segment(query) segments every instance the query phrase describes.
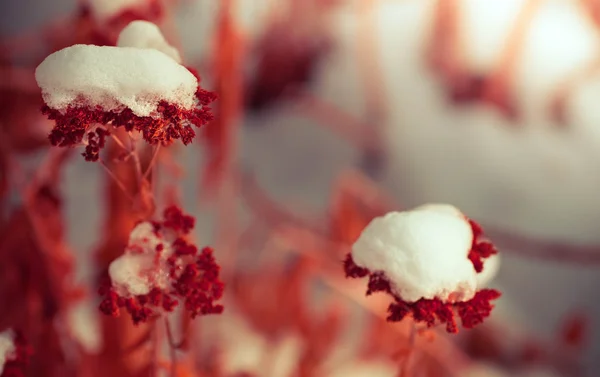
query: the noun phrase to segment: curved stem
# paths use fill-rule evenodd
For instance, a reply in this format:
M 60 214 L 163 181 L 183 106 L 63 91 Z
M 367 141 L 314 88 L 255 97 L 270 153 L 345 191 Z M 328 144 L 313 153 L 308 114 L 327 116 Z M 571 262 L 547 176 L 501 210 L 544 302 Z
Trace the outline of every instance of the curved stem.
M 161 145 L 159 144 L 154 148 L 153 153 L 151 159 L 148 166 L 143 174 L 142 179 L 146 180 L 152 171 L 153 168 L 157 160 L 159 153 Z
M 98 161 L 102 167 L 103 167 L 106 172 L 122 191 L 125 196 L 131 201 L 132 201 L 133 203 L 134 199 L 128 191 L 125 185 L 112 171 L 105 162 L 104 160 L 100 159 Z

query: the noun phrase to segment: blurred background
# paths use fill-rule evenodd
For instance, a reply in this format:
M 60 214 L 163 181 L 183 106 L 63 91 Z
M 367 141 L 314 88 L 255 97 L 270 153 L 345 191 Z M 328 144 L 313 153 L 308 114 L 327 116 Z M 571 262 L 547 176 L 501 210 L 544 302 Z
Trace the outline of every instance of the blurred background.
M 377 197 L 385 197 L 395 210 L 432 202 L 449 202 L 480 223 L 501 251 L 502 263 L 494 285 L 504 293 L 491 317 L 502 333 L 517 332 L 517 338 L 504 338 L 503 355 L 462 373 L 466 376 L 525 375 L 597 375 L 600 367 L 600 230 L 600 105 L 600 2 L 591 0 L 182 0 L 160 2 L 159 19 L 152 19 L 152 13 L 141 13 L 160 25 L 168 41 L 181 50 L 185 65 L 198 69 L 206 87 L 219 92 L 218 121 L 230 130 L 178 151 L 176 161 L 182 168 L 180 201 L 200 220 L 198 238 L 202 244 L 214 244 L 217 251 L 234 247 L 222 230 L 231 222 L 232 232 L 241 233 L 253 223 L 253 209 L 279 205 L 301 218 L 324 222 L 342 192 L 349 192 L 375 213 Z M 145 0 L 80 3 L 73 0 L 4 0 L 1 7 L 2 91 L 30 94 L 31 99 L 9 94 L 1 96 L 3 140 L 14 147 L 16 157 L 34 167 L 44 153 L 44 136 L 52 125 L 25 105 L 39 100 L 32 71 L 51 51 L 76 43 L 110 44 L 119 30 L 112 9 L 149 7 Z M 62 185 L 68 242 L 77 257 L 76 280 L 92 284 L 95 261 L 88 256 L 101 239 L 104 215 L 103 171 L 75 156 L 67 163 Z M 537 362 L 517 370 L 505 353 L 538 340 L 554 350 L 565 321 L 573 316 L 585 318 L 584 343 L 575 356 L 583 371 Z M 257 192 L 224 176 L 216 207 L 205 198 L 211 171 L 200 168 L 217 165 L 230 172 L 240 170 Z M 93 326 L 93 310 L 88 310 L 84 327 Z M 376 375 L 376 365 L 361 375 Z M 358 367 L 339 375 L 360 374 Z M 242 355 L 259 346 L 249 344 Z M 234 245 L 240 249 L 251 247 L 240 242 Z

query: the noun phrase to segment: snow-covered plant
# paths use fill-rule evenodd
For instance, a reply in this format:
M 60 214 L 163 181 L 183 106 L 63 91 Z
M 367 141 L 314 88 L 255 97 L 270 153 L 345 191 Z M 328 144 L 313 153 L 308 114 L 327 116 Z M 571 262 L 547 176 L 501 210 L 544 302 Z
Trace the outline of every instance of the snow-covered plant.
M 147 221 L 139 223 L 130 233 L 129 242 L 123 255 L 113 261 L 109 267 L 109 276 L 100 287 L 100 293 L 104 298 L 99 309 L 107 315 L 118 316 L 121 308 L 126 308 L 135 324 L 146 321 L 165 312 L 172 312 L 181 300 L 184 308 L 192 318 L 201 315 L 222 313 L 223 307 L 215 303 L 223 294 L 224 285 L 219 279 L 219 266 L 214 259 L 212 249 L 206 247 L 200 250 L 186 239 L 195 225 L 195 219 L 191 216 L 183 214 L 178 207 L 173 206 L 165 209 L 162 221 Z
M 62 147 L 85 146 L 84 157 L 89 161 L 96 161 L 111 132 L 121 128 L 129 132 L 139 132 L 149 144 L 166 146 L 179 139 L 186 145 L 192 142 L 195 135 L 193 127 L 201 127 L 212 119 L 209 104 L 215 100 L 215 94 L 200 88 L 198 74 L 179 64 L 179 53 L 168 45 L 157 28 L 146 23 L 134 22 L 124 29 L 119 38 L 122 47 L 85 45 L 74 45 L 51 54 L 37 68 L 35 74 L 37 82 L 41 89 L 45 105 L 42 111 L 56 123 L 49 136 L 52 145 Z
M 458 332 L 454 316 L 456 311 L 465 328 L 471 328 L 484 320 L 490 313 L 493 307 L 490 301 L 499 298 L 500 292 L 482 287 L 492 276 L 478 279 L 478 274 L 482 273 L 487 265 L 495 262 L 497 251 L 491 243 L 486 241 L 480 226 L 465 216 L 457 209 L 451 205 L 432 204 L 401 212 L 390 212 L 384 216 L 375 218 L 364 230 L 353 246 L 344 263 L 346 275 L 352 278 L 369 277 L 367 295 L 380 291 L 390 294 L 394 299 L 388 309 L 388 321 L 399 321 L 411 313 L 415 321 L 432 326 L 437 322 L 444 323 L 448 332 Z

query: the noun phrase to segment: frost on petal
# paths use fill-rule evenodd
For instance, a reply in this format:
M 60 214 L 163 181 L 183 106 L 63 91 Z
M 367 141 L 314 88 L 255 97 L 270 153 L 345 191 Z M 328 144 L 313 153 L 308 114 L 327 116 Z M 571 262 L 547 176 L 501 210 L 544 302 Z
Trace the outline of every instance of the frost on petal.
M 162 52 L 170 57 L 178 63 L 181 63 L 181 58 L 178 50 L 169 44 L 164 37 L 157 25 L 147 21 L 137 20 L 130 23 L 123 29 L 119 35 L 117 42 L 117 47 L 131 47 L 153 49 Z
M 114 287 L 121 296 L 144 295 L 149 293 L 152 288 L 152 282 L 148 273 L 152 268 L 153 264 L 153 256 L 150 254 L 144 254 L 126 253 L 113 261 L 109 267 L 109 274 Z
M 89 0 L 89 5 L 94 18 L 101 21 L 110 19 L 129 9 L 134 7 L 139 6 L 147 2 L 147 0 Z
M 10 329 L 0 333 L 0 374 L 2 374 L 4 370 L 4 367 L 7 361 L 12 359 L 15 357 L 16 347 L 14 341 L 14 334 Z
M 197 79 L 190 71 L 160 51 L 140 48 L 84 45 L 75 45 L 58 51 L 48 56 L 37 68 L 35 74 L 37 82 L 41 89 L 44 101 L 48 107 L 54 110 L 64 111 L 69 107 L 77 107 L 100 108 L 104 111 L 116 111 L 128 108 L 137 116 L 154 116 L 160 102 L 164 101 L 184 109 L 192 109 L 196 104 Z
M 450 206 L 435 205 L 417 208 L 411 211 L 389 213 L 384 216 L 376 218 L 366 227 L 352 248 L 352 257 L 357 266 L 367 269 L 373 273 L 382 273 L 390 283 L 393 292 L 407 302 L 413 302 L 423 299 L 439 299 L 445 301 L 467 301 L 474 296 L 476 288 L 476 273 L 471 262 L 467 257 L 473 242 L 473 232 L 467 219 L 463 216 L 457 216 L 461 211 Z

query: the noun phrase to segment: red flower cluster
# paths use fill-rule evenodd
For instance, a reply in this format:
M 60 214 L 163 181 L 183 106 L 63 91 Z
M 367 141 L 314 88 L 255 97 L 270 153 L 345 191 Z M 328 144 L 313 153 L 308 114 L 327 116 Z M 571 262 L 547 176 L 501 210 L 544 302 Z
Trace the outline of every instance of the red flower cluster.
M 92 109 L 85 107 L 69 107 L 64 111 L 52 109 L 45 105 L 41 112 L 56 123 L 49 136 L 49 140 L 53 146 L 66 147 L 81 145 L 84 141 L 84 136 L 88 136 L 87 146 L 83 155 L 87 161 L 97 161 L 100 149 L 104 147 L 106 137 L 108 132 L 100 128 L 90 131 L 91 127 L 96 124 L 103 125 L 111 125 L 116 128 L 122 127 L 127 131 L 139 131 L 147 142 L 152 145 L 161 144 L 165 146 L 170 145 L 174 140 L 179 139 L 186 145 L 192 142 L 195 135 L 192 125 L 199 128 L 214 119 L 209 105 L 216 99 L 215 93 L 204 90 L 199 85 L 195 95 L 198 102 L 198 107 L 186 110 L 165 101 L 159 102 L 156 112 L 160 117 L 137 116 L 128 108 L 118 111 L 106 111 L 101 108 Z M 197 72 L 190 70 L 197 78 Z
M 389 305 L 387 321 L 398 322 L 410 314 L 416 322 L 422 322 L 431 327 L 438 323 L 446 324 L 446 330 L 450 333 L 458 333 L 455 317 L 455 313 L 460 319 L 464 328 L 473 328 L 491 314 L 493 306 L 490 302 L 500 297 L 502 293 L 493 289 L 483 289 L 478 291 L 473 298 L 467 301 L 452 303 L 443 301 L 439 299 L 423 299 L 410 303 L 405 301 L 392 292 L 390 283 L 382 272 L 372 272 L 355 264 L 350 253 L 344 261 L 344 268 L 347 278 L 362 278 L 369 275 L 368 287 L 366 294 L 370 295 L 376 292 L 386 292 L 396 300 Z M 483 260 L 498 252 L 490 242 L 482 240 L 483 232 L 480 226 L 473 221 L 469 220 L 473 233 L 473 244 L 468 256 L 477 272 L 480 273 L 483 269 Z
M 165 233 L 175 234 L 174 241 L 161 243 L 156 246 L 154 260 L 154 267 L 158 270 L 166 268 L 166 271 L 157 271 L 157 273 L 165 273 L 168 277 L 169 285 L 165 288 L 153 287 L 148 294 L 124 297 L 119 295 L 108 275 L 102 281 L 99 292 L 103 299 L 100 305 L 100 311 L 107 315 L 118 316 L 122 307 L 130 314 L 134 323 L 144 322 L 153 317 L 159 316 L 161 311 L 172 312 L 178 304 L 180 300 L 184 302 L 185 308 L 193 318 L 199 315 L 218 314 L 223 311 L 223 306 L 214 302 L 221 298 L 224 290 L 224 283 L 219 280 L 220 267 L 216 262 L 211 248 L 206 247 L 199 251 L 196 246 L 186 241 L 184 237 L 189 234 L 194 227 L 196 221 L 192 216 L 186 215 L 177 206 L 171 206 L 164 211 L 164 220 L 152 222 L 155 235 L 161 239 Z M 173 251 L 168 256 L 163 254 L 167 246 Z M 161 263 L 161 258 L 166 258 L 166 264 Z
M 24 336 L 20 331 L 15 331 L 13 340 L 15 348 L 13 355 L 8 357 L 4 365 L 3 371 L 0 375 L 0 377 L 24 377 L 26 368 L 29 363 L 30 356 L 32 355 L 33 351 Z

